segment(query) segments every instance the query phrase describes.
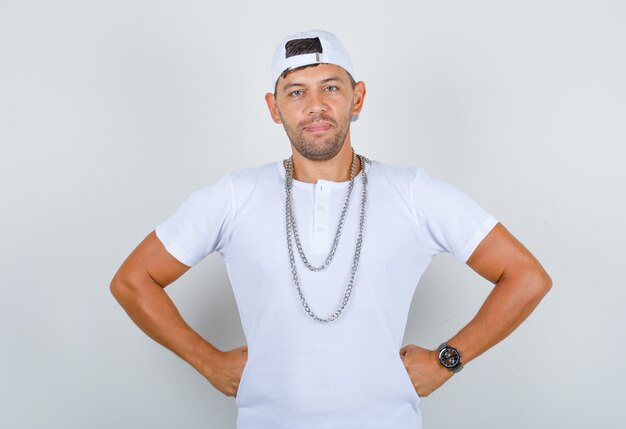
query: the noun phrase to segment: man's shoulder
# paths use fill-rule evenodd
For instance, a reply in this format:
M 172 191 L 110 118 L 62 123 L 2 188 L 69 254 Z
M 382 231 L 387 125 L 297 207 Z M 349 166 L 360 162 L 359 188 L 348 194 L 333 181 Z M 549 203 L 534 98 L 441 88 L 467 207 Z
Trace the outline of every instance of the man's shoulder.
M 274 178 L 278 174 L 277 165 L 277 161 L 274 161 L 260 165 L 240 168 L 224 173 L 218 180 L 228 182 L 233 186 L 239 187 L 243 186 L 244 187 L 258 183 L 269 178 Z
M 252 191 L 257 184 L 265 182 L 272 176 L 272 171 L 276 176 L 276 162 L 272 162 L 252 167 L 240 168 L 223 173 L 214 180 L 206 184 L 202 188 L 196 189 L 192 194 L 202 197 L 208 194 L 222 193 L 230 193 L 234 192 L 239 193 L 247 189 Z
M 264 164 L 232 170 L 223 177 L 229 182 L 231 191 L 236 197 L 237 201 L 243 201 L 252 196 L 265 196 L 269 193 L 272 193 L 281 188 L 282 181 L 279 168 L 280 161 L 273 161 Z
M 415 165 L 404 166 L 385 162 L 377 160 L 371 160 L 371 167 L 367 172 L 382 179 L 385 179 L 390 182 L 412 182 L 418 177 L 423 170 L 422 167 Z
M 277 161 L 274 161 L 255 166 L 249 167 L 240 168 L 232 171 L 228 174 L 232 179 L 241 180 L 255 180 L 261 177 L 271 175 L 275 175 L 277 172 Z

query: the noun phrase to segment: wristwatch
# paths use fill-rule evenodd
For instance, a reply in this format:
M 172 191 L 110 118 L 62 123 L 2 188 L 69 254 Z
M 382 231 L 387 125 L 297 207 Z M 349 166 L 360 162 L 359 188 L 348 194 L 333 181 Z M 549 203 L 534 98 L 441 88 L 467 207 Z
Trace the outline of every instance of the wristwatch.
M 438 348 L 439 353 L 438 358 L 442 366 L 456 373 L 462 370 L 463 366 L 461 362 L 461 354 L 459 350 L 455 348 L 450 346 L 446 343 L 442 343 Z

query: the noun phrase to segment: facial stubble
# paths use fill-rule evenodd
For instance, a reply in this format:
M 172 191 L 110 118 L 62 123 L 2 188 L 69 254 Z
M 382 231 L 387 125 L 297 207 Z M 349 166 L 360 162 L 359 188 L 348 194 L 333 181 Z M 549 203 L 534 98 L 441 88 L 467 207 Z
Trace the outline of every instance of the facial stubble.
M 317 115 L 304 122 L 300 123 L 294 128 L 288 126 L 280 110 L 278 110 L 284 128 L 293 147 L 304 157 L 308 159 L 318 161 L 331 159 L 339 153 L 346 139 L 352 117 L 352 104 L 349 110 L 348 117 L 343 121 L 339 122 L 323 114 Z M 315 137 L 309 142 L 305 137 L 305 127 L 319 121 L 330 123 L 335 130 L 334 134 L 321 141 Z

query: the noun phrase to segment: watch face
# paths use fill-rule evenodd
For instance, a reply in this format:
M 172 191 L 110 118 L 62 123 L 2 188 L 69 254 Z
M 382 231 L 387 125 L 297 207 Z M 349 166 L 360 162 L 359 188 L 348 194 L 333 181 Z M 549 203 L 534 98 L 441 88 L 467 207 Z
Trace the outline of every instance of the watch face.
M 442 365 L 447 368 L 453 368 L 459 364 L 460 360 L 460 356 L 459 352 L 455 348 L 449 347 L 445 347 L 440 351 L 439 355 L 439 359 Z

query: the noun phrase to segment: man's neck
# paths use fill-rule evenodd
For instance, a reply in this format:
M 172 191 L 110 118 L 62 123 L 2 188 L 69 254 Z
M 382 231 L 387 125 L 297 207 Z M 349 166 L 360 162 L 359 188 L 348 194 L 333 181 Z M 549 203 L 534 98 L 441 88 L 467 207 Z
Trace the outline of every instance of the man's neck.
M 330 160 L 317 161 L 311 160 L 302 156 L 299 152 L 293 149 L 294 175 L 294 179 L 302 182 L 315 183 L 320 179 L 338 182 L 350 181 L 350 170 L 352 162 L 352 152 L 350 142 L 347 138 L 339 153 Z M 359 173 L 361 167 L 359 158 L 357 156 L 355 175 Z

